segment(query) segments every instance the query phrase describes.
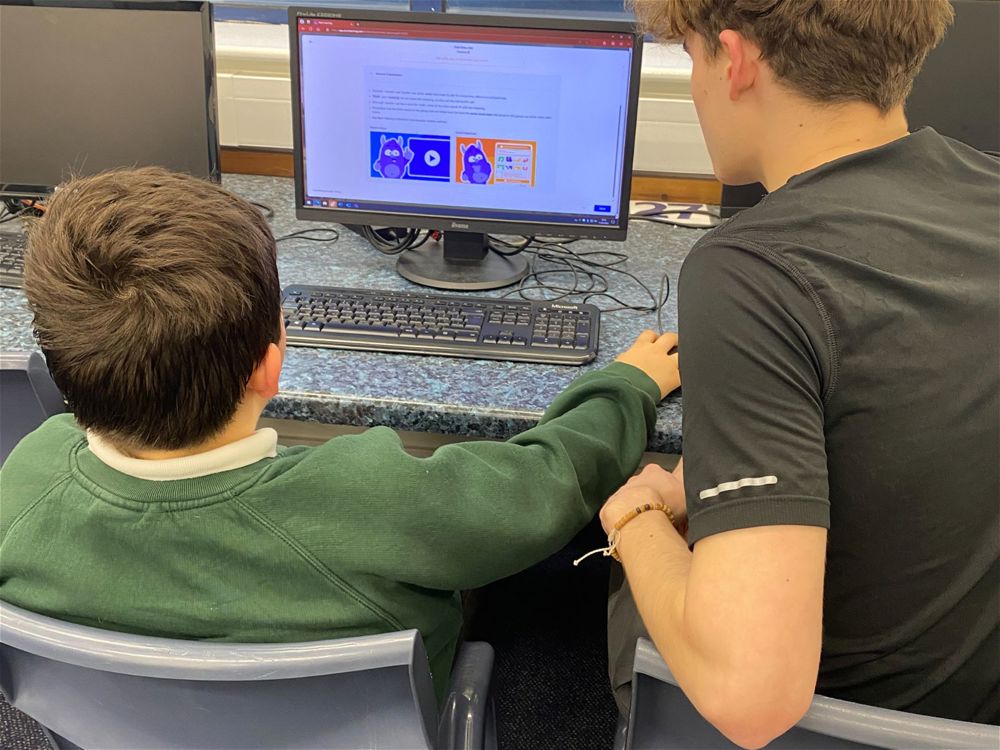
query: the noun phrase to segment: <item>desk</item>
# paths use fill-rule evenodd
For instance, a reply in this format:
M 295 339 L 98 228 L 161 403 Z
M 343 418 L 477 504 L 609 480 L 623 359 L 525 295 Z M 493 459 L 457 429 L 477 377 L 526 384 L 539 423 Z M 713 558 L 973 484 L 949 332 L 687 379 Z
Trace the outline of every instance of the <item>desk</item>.
M 609 363 L 644 328 L 656 328 L 656 315 L 625 311 L 602 315 L 600 351 L 596 362 L 584 368 L 289 347 L 281 381 L 281 391 L 264 412 L 265 417 L 361 427 L 383 425 L 402 431 L 441 433 L 445 435 L 505 439 L 535 425 L 549 402 L 578 375 Z M 278 244 L 278 267 L 282 286 L 296 283 L 404 290 L 419 290 L 394 272 L 395 258 L 381 255 L 353 232 L 342 230 L 339 242 L 330 245 L 293 239 Z M 663 272 L 669 273 L 674 291 L 663 311 L 664 327 L 676 331 L 676 282 L 682 261 L 702 232 L 633 221 L 627 243 L 589 242 L 576 246 L 582 250 L 606 249 L 629 254 L 627 268 L 656 292 Z M 272 226 L 275 236 L 323 224 L 295 220 L 292 180 L 280 178 L 226 175 L 223 185 L 246 197 L 274 207 Z M 22 290 L 0 289 L 0 350 L 37 350 L 31 332 L 31 320 Z M 675 394 L 659 405 L 657 425 L 647 450 L 675 454 L 681 452 L 681 397 Z M 641 289 L 623 275 L 611 273 L 611 291 L 625 301 L 640 304 L 649 303 Z M 508 290 L 480 293 L 494 297 Z

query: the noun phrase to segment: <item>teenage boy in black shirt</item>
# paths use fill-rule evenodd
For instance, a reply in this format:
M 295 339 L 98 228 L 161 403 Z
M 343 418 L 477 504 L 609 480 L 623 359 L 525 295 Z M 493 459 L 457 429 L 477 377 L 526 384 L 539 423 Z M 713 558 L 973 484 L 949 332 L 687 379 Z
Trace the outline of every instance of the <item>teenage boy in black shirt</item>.
M 686 538 L 659 512 L 641 513 L 621 527 L 616 546 L 643 623 L 687 695 L 706 718 L 737 744 L 758 748 L 800 720 L 815 692 L 863 703 L 958 719 L 1000 723 L 998 516 L 1000 493 L 1000 298 L 997 160 L 926 128 L 910 134 L 902 105 L 927 52 L 940 41 L 953 15 L 947 0 L 639 0 L 637 15 L 660 39 L 682 39 L 693 61 L 692 94 L 718 178 L 728 184 L 762 181 L 771 195 L 697 243 L 682 269 L 678 302 L 686 461 L 675 474 L 649 468 L 610 499 L 600 515 L 608 532 L 640 503 L 667 503 Z M 634 636 L 626 587 L 611 598 L 609 630 L 612 680 L 621 705 L 627 705 Z

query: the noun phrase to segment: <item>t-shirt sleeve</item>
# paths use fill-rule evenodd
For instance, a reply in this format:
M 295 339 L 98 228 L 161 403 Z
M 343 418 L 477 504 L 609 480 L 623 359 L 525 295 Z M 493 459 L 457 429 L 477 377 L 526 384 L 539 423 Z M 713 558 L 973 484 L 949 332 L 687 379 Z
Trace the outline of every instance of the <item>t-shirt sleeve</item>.
M 822 312 L 807 282 L 764 250 L 704 242 L 692 251 L 681 272 L 678 303 L 683 404 L 683 446 L 690 543 L 724 531 L 767 525 L 804 525 L 829 527 L 829 502 L 824 430 L 824 393 L 829 384 L 831 346 Z

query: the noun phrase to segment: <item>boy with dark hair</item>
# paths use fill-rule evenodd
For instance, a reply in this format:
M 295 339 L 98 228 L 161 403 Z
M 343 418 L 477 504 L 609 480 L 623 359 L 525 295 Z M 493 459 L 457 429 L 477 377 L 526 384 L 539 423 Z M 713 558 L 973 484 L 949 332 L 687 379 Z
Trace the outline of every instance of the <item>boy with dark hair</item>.
M 74 414 L 54 417 L 16 446 L 0 472 L 0 598 L 61 620 L 144 634 L 238 642 L 301 641 L 418 628 L 423 635 L 438 693 L 446 686 L 463 614 L 457 592 L 515 573 L 557 551 L 595 514 L 602 500 L 636 469 L 654 420 L 656 402 L 679 384 L 674 336 L 646 333 L 614 364 L 576 380 L 551 406 L 538 426 L 505 443 L 481 442 L 443 446 L 426 460 L 409 456 L 392 430 L 377 428 L 313 448 L 277 446 L 275 431 L 255 428 L 264 405 L 277 391 L 284 350 L 274 240 L 259 213 L 245 201 L 204 181 L 153 168 L 108 173 L 71 182 L 58 191 L 30 235 L 24 282 L 40 346 Z
M 800 720 L 814 693 L 940 717 L 1000 722 L 1000 580 L 998 520 L 1000 434 L 998 161 L 926 128 L 909 134 L 903 104 L 918 69 L 951 23 L 952 7 L 942 0 L 639 0 L 634 3 L 640 21 L 660 39 L 682 40 L 692 59 L 692 94 L 717 177 L 730 185 L 761 181 L 770 192 L 763 202 L 702 238 L 681 269 L 678 300 L 684 386 L 684 469 L 673 474 L 649 468 L 610 500 L 600 514 L 608 530 L 640 503 L 663 502 L 687 525 L 686 538 L 660 513 L 642 513 L 620 530 L 617 549 L 643 623 L 623 587 L 610 602 L 611 676 L 622 706 L 627 705 L 631 653 L 642 622 L 696 708 L 733 742 L 759 748 Z

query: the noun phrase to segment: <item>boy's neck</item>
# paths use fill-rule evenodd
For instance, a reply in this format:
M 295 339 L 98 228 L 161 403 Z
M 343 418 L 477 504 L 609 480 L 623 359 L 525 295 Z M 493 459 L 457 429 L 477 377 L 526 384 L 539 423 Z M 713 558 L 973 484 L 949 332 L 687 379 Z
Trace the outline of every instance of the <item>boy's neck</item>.
M 885 114 L 870 104 L 855 102 L 833 107 L 817 107 L 809 104 L 794 106 L 770 123 L 762 135 L 758 152 L 763 184 L 770 191 L 780 188 L 792 177 L 840 158 L 884 145 L 908 135 L 908 126 L 902 104 Z
M 120 445 L 115 446 L 119 451 L 131 457 L 146 460 L 162 460 L 183 458 L 207 452 L 249 437 L 255 433 L 260 415 L 263 409 L 263 403 L 259 406 L 245 401 L 241 404 L 233 418 L 223 431 L 196 445 L 174 450 L 142 449 L 126 448 Z

